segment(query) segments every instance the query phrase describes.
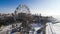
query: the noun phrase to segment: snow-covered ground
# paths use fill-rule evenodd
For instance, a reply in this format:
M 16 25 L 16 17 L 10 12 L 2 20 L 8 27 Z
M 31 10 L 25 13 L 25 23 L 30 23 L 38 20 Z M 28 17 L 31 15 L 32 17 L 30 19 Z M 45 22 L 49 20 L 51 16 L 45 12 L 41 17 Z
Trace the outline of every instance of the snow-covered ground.
M 46 34 L 53 34 L 51 33 L 56 34 L 60 34 L 60 23 L 53 24 L 49 23 L 47 23 L 46 32 Z M 6 30 L 11 30 L 12 26 L 13 25 L 11 25 L 4 27 L 5 28 L 1 31 L 0 32 L 0 34 L 2 33 L 3 34 L 4 34 L 8 31 Z M 35 24 L 35 25 L 37 28 L 34 29 L 36 29 L 37 30 L 41 28 L 38 28 L 40 26 L 37 27 L 37 24 Z M 33 25 L 33 27 L 34 27 L 34 26 Z
M 53 24 L 49 23 L 47 23 L 46 32 L 46 34 L 60 34 L 60 23 Z
M 54 31 L 55 29 L 56 34 L 60 34 L 60 23 L 57 23 L 53 25 Z
M 46 34 L 56 34 L 56 33 L 53 26 L 55 26 L 51 23 L 47 23 L 46 26 L 47 24 L 46 29 Z
M 0 30 L 0 34 L 7 34 L 8 32 L 6 31 L 11 30 L 12 25 L 8 25 L 10 26 L 5 26 L 2 30 L 1 32 Z
M 4 26 L 2 30 L 1 32 L 0 30 L 0 34 L 6 34 L 12 30 L 12 25 L 7 25 L 9 26 Z M 22 24 L 20 23 L 16 23 L 18 24 L 17 28 L 18 27 Z

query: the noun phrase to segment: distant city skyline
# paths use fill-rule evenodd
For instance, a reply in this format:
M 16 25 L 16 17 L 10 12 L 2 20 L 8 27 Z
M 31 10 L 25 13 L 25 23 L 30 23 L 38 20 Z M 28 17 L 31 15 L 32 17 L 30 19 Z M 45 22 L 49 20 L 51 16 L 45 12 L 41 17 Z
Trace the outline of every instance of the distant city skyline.
M 54 15 L 60 15 L 60 0 L 0 0 L 0 13 L 13 13 L 18 5 L 21 4 L 25 4 L 29 7 L 32 14 L 36 14 L 34 13 L 38 14 L 36 13 L 40 14 L 41 13 L 43 15 L 47 15 L 47 16 L 51 15 L 49 16 Z

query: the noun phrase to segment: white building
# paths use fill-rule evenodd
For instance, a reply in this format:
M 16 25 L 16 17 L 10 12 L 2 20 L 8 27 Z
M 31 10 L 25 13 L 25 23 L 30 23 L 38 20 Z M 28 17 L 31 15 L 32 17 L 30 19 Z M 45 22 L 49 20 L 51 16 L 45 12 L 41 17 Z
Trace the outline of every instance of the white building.
M 28 7 L 24 4 L 20 4 L 17 8 L 16 7 L 15 14 L 22 13 L 30 14 L 30 11 Z

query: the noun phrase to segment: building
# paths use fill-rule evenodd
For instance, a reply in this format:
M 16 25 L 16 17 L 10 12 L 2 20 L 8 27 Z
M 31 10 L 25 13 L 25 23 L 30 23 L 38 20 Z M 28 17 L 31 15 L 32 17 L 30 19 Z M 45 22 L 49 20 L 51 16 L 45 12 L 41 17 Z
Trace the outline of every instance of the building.
M 20 4 L 17 8 L 16 7 L 15 14 L 22 13 L 30 14 L 30 11 L 28 7 L 24 4 Z

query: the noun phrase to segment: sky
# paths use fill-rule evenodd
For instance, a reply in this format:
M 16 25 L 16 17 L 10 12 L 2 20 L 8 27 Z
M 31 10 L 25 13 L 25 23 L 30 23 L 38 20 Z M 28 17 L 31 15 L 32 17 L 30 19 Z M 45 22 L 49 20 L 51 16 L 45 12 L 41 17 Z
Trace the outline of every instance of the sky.
M 15 11 L 16 7 L 18 7 L 19 4 L 25 4 L 29 7 L 32 14 L 36 14 L 34 13 L 39 14 L 41 13 L 43 15 L 48 16 L 52 16 L 50 15 L 55 16 L 55 15 L 58 16 L 60 15 L 60 0 L 0 0 L 0 13 L 13 13 Z

